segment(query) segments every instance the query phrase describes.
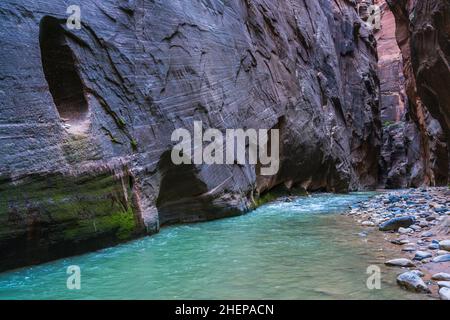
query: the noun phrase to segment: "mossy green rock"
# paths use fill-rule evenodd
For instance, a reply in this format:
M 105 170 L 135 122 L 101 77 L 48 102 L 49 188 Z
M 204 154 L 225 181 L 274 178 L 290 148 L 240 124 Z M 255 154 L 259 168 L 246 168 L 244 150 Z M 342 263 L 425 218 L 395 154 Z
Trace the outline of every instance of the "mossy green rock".
M 98 172 L 89 172 L 73 175 L 58 173 L 46 175 L 34 174 L 17 181 L 8 178 L 0 180 L 0 253 L 0 271 L 22 265 L 36 263 L 97 249 L 116 244 L 134 238 L 145 233 L 145 229 L 140 215 L 135 204 L 132 186 L 132 177 L 125 172 L 116 173 L 107 169 L 103 169 Z

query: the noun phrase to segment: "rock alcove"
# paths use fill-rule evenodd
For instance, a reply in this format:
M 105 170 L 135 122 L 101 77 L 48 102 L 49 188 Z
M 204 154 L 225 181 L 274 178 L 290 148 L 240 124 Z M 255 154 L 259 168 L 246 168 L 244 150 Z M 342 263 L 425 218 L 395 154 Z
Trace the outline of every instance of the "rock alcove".
M 83 85 L 77 70 L 76 59 L 67 41 L 65 31 L 61 26 L 59 21 L 55 18 L 47 16 L 41 20 L 39 38 L 43 71 L 48 84 L 49 89 L 61 120 L 65 123 L 65 128 L 72 132 L 84 131 L 87 125 L 88 113 L 88 104 L 84 94 Z

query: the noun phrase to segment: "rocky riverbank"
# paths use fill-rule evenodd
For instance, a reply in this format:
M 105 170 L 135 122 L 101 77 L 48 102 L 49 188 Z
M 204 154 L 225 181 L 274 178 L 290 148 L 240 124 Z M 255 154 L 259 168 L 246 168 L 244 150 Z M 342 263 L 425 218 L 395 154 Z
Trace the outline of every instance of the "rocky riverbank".
M 386 265 L 395 268 L 399 268 L 397 283 L 404 289 L 415 292 L 429 294 L 444 300 L 450 300 L 450 191 L 447 187 L 399 190 L 384 192 L 363 203 L 351 208 L 348 214 L 354 217 L 357 223 L 368 228 L 375 228 L 385 233 L 385 241 L 383 245 L 390 248 L 394 247 L 398 254 L 385 262 Z

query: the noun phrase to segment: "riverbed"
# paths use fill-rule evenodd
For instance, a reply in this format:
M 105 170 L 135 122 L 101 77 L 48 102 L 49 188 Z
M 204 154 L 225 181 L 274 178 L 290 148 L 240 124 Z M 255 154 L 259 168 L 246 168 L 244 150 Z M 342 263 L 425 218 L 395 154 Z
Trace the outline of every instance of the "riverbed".
M 104 250 L 0 274 L 0 299 L 421 299 L 425 296 L 410 293 L 399 288 L 395 282 L 399 269 L 385 267 L 384 263 L 391 253 L 382 248 L 380 238 L 383 234 L 376 231 L 372 232 L 355 225 L 354 220 L 342 214 L 349 206 L 368 199 L 375 193 L 354 193 L 346 195 L 318 194 L 307 197 L 283 198 L 262 206 L 250 213 L 241 216 L 208 222 L 167 227 L 158 234 Z M 381 270 L 381 289 L 369 289 L 366 283 L 369 276 L 366 268 L 376 264 Z M 81 289 L 68 290 L 67 285 L 67 267 L 79 265 Z

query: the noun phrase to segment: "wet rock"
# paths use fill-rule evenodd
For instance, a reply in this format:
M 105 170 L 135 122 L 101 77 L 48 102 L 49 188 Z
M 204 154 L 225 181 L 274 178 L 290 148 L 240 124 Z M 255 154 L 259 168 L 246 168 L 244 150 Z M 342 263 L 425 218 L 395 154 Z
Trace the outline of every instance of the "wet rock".
M 385 261 L 385 265 L 389 266 L 404 267 L 412 267 L 416 265 L 410 260 L 405 258 L 399 258 L 397 259 L 393 259 L 386 262 Z
M 405 272 L 397 277 L 397 283 L 403 288 L 409 291 L 420 293 L 428 293 L 432 292 L 430 290 L 421 278 L 414 272 Z
M 415 218 L 412 216 L 406 216 L 404 217 L 400 217 L 391 219 L 383 223 L 379 226 L 379 230 L 384 231 L 398 230 L 400 228 L 406 228 L 410 226 L 415 223 Z
M 403 248 L 402 247 L 402 251 L 407 252 L 412 252 L 416 251 L 416 247 L 414 246 L 407 246 Z
M 358 236 L 363 237 L 367 237 L 368 233 L 367 235 L 367 232 L 362 232 L 358 233 Z

